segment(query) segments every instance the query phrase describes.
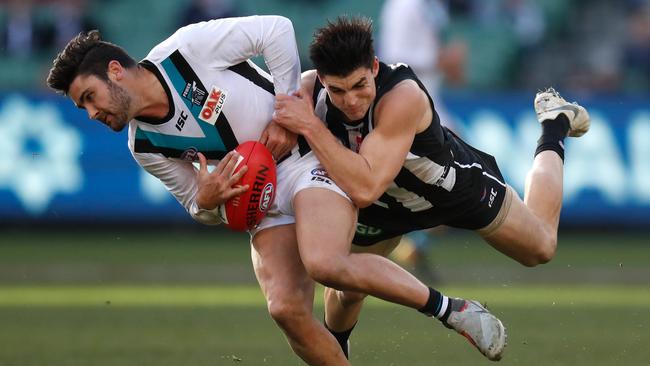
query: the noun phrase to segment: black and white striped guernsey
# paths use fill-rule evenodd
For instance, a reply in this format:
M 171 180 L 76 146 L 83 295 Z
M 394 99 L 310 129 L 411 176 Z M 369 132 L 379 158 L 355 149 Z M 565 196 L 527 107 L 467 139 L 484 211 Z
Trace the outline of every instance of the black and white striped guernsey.
M 487 212 L 484 219 L 477 219 L 476 214 L 480 212 L 488 199 L 491 189 L 505 189 L 505 184 L 493 157 L 469 146 L 441 124 L 433 102 L 427 92 L 433 113 L 433 118 L 428 128 L 416 135 L 403 166 L 384 194 L 370 206 L 360 210 L 355 244 L 367 245 L 408 232 L 437 226 L 442 224 L 471 229 L 477 229 L 486 225 L 493 219 L 492 212 Z M 346 125 L 343 113 L 333 105 L 321 83 L 316 79 L 313 97 L 316 115 L 327 123 L 328 128 L 347 147 L 357 151 L 364 138 L 372 131 L 374 108 L 382 97 L 400 82 L 409 79 L 415 81 L 426 94 L 426 90 L 411 68 L 404 64 L 388 65 L 380 62 L 379 72 L 375 80 L 377 93 L 374 101 L 363 119 L 354 125 Z M 490 210 L 500 207 L 504 193 L 490 204 Z

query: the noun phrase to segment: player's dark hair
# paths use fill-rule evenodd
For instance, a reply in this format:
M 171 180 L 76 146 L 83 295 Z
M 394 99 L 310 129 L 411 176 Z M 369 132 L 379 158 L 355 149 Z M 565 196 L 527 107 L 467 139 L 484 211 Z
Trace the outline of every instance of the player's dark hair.
M 336 20 L 327 22 L 326 26 L 316 30 L 310 48 L 310 57 L 318 74 L 344 77 L 360 67 L 372 67 L 375 55 L 373 44 L 372 29 L 372 21 L 365 17 L 355 17 L 339 16 Z
M 64 94 L 68 93 L 70 85 L 77 75 L 94 75 L 103 80 L 108 80 L 107 66 L 111 60 L 117 60 L 124 68 L 130 68 L 136 65 L 135 60 L 128 55 L 125 50 L 114 44 L 102 40 L 99 31 L 94 30 L 87 32 L 81 32 L 67 44 L 63 50 L 57 55 L 49 72 L 47 79 L 48 86 L 56 91 Z

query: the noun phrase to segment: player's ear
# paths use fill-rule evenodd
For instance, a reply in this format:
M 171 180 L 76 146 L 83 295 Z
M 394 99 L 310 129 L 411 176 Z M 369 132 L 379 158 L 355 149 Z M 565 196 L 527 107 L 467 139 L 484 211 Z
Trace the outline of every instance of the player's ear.
M 322 73 L 317 72 L 317 78 L 320 83 L 327 91 L 329 94 L 329 86 L 326 84 L 324 78 L 325 80 L 326 75 L 320 74 Z
M 377 57 L 375 55 L 372 66 L 372 71 L 373 77 L 376 77 L 378 75 L 379 69 L 379 61 Z
M 115 60 L 111 60 L 108 65 L 107 71 L 109 79 L 114 81 L 123 79 L 124 74 L 124 68 L 119 61 Z

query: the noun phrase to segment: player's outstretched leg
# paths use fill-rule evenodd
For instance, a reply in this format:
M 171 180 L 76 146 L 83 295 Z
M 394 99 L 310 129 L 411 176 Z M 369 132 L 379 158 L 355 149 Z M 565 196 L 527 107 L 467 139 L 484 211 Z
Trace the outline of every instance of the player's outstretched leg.
M 446 327 L 454 330 L 465 337 L 485 356 L 490 360 L 495 361 L 500 360 L 507 342 L 506 330 L 501 321 L 476 301 L 457 298 L 449 298 L 449 307 L 444 316 L 440 319 Z
M 523 201 L 509 189 L 511 200 L 509 205 L 504 205 L 504 220 L 495 230 L 480 233 L 486 241 L 500 251 L 527 266 L 534 266 L 550 261 L 555 255 L 557 248 L 557 233 L 562 203 L 564 156 L 564 141 L 567 136 L 580 137 L 588 131 L 590 124 L 589 115 L 585 108 L 575 103 L 566 102 L 554 89 L 550 88 L 537 94 L 534 100 L 534 108 L 542 128 L 542 133 L 538 142 L 532 167 L 527 176 Z

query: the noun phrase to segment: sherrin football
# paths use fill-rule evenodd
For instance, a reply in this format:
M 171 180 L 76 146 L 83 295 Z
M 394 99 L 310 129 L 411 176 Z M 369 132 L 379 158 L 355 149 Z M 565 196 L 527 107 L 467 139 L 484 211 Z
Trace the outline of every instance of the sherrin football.
M 235 170 L 236 172 L 244 166 L 248 166 L 248 170 L 236 185 L 249 185 L 249 189 L 242 194 L 227 201 L 221 208 L 221 214 L 224 224 L 234 231 L 245 231 L 254 228 L 264 217 L 274 199 L 276 188 L 276 167 L 271 153 L 263 144 L 256 141 L 247 141 L 234 148 L 241 156 Z

